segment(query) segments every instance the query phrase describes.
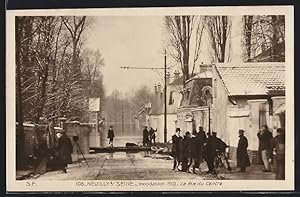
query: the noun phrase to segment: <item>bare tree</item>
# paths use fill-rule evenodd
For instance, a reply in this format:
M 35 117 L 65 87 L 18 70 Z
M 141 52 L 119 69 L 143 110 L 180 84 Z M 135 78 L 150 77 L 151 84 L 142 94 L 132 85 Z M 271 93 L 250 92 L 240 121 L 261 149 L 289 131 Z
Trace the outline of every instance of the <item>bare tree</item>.
M 183 84 L 185 87 L 185 81 L 190 78 L 190 66 L 192 66 L 192 75 L 193 75 L 197 60 L 199 59 L 200 50 L 202 35 L 204 27 L 204 17 L 198 16 L 165 16 L 165 24 L 167 29 L 170 34 L 169 39 L 169 43 L 168 43 L 171 48 L 170 54 L 174 60 L 180 64 L 183 74 L 184 79 Z
M 215 57 L 215 61 L 220 62 L 224 62 L 225 60 L 225 54 L 226 46 L 230 33 L 231 25 L 230 20 L 228 16 L 207 16 L 206 19 L 206 24 L 208 31 L 211 43 L 211 45 L 214 57 Z
M 244 37 L 246 41 L 244 44 L 245 52 L 246 54 L 245 61 L 285 61 L 285 47 L 284 49 L 285 43 L 285 19 L 283 15 L 255 15 L 251 16 L 244 16 Z

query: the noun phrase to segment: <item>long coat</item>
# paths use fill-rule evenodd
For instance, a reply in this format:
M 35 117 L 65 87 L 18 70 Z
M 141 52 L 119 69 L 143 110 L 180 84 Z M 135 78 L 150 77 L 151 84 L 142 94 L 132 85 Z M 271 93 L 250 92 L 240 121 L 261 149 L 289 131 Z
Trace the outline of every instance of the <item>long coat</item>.
M 180 154 L 180 142 L 182 139 L 182 137 L 180 136 L 173 135 L 172 138 L 172 145 L 171 154 L 173 157 L 178 159 Z
M 179 145 L 180 146 L 179 151 L 179 159 L 177 160 L 182 161 L 188 161 L 188 160 L 191 156 L 191 139 L 187 137 L 184 137 L 184 139 L 180 140 Z
M 191 157 L 195 159 L 199 159 L 203 153 L 204 148 L 204 144 L 206 137 L 204 132 L 204 136 L 202 133 L 197 133 L 196 136 L 190 139 L 191 149 Z
M 143 130 L 143 142 L 144 144 L 149 142 L 149 138 L 148 131 L 146 128 Z
M 65 134 L 57 140 L 56 153 L 57 161 L 63 164 L 68 164 L 72 163 L 72 159 L 71 155 L 73 151 L 73 149 L 71 141 Z
M 238 140 L 237 155 L 237 167 L 242 168 L 250 166 L 250 163 L 247 151 L 248 143 L 248 142 L 247 138 L 243 135 L 241 135 L 239 141 Z
M 110 138 L 108 139 L 113 140 L 114 136 L 114 132 L 113 129 L 109 129 L 108 131 L 108 135 L 107 138 Z

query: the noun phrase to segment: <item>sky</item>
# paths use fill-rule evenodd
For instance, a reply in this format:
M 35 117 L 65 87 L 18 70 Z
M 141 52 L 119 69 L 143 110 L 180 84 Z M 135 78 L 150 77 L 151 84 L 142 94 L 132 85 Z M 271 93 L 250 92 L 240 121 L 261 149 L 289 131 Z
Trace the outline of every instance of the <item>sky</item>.
M 120 66 L 151 67 L 164 67 L 164 57 L 163 50 L 164 34 L 163 17 L 155 16 L 156 17 L 146 16 L 141 17 L 127 16 L 103 16 L 99 17 L 96 17 L 93 25 L 87 35 L 88 48 L 99 49 L 104 59 L 105 65 L 102 69 L 106 94 L 109 95 L 113 90 L 118 89 L 119 91 L 126 92 L 144 85 L 151 87 L 160 80 L 162 84 L 162 72 L 160 74 L 152 70 L 141 70 L 121 69 Z
M 153 89 L 155 84 L 159 83 L 163 84 L 163 70 L 159 71 L 149 70 L 121 69 L 120 66 L 145 67 L 164 67 L 164 48 L 168 40 L 166 29 L 164 25 L 164 16 L 96 16 L 93 23 L 86 35 L 87 41 L 87 47 L 93 49 L 99 49 L 104 59 L 105 65 L 101 70 L 104 77 L 104 84 L 106 95 L 110 95 L 113 90 L 118 90 L 124 93 L 145 85 Z M 232 43 L 231 47 L 236 54 L 231 54 L 234 56 L 240 56 L 241 49 L 235 47 L 240 45 L 240 40 L 239 33 L 235 35 L 241 29 L 240 22 L 240 17 L 233 18 L 233 29 L 232 39 L 239 44 Z M 210 45 L 207 33 L 204 33 L 201 46 L 199 62 L 211 63 L 211 55 L 209 51 Z M 167 53 L 167 67 L 172 66 L 171 77 L 174 70 L 181 69 Z M 232 59 L 240 59 L 235 57 Z

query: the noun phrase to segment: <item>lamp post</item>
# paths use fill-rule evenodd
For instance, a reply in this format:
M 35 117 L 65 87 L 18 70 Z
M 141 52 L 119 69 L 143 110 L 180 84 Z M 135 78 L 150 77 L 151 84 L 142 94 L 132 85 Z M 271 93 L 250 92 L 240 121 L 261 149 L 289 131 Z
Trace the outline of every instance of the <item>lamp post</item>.
M 122 66 L 119 68 L 126 69 L 141 69 L 160 70 L 164 70 L 164 141 L 166 144 L 167 140 L 167 98 L 166 94 L 167 92 L 167 71 L 168 67 L 167 69 L 166 57 L 166 49 L 164 52 L 164 67 L 134 67 Z
M 211 111 L 210 113 L 211 109 L 211 102 L 212 96 L 210 92 L 209 91 L 208 89 L 205 94 L 206 105 L 208 106 L 208 131 L 210 135 L 211 133 Z

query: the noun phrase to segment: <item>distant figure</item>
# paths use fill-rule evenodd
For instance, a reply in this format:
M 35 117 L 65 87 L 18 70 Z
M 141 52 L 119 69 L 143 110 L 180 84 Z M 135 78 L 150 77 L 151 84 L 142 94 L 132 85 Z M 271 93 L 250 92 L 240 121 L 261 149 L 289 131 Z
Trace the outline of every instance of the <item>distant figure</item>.
M 277 136 L 274 137 L 271 143 L 271 149 L 270 151 L 272 154 L 274 149 L 275 151 L 275 155 L 271 154 L 271 157 L 269 161 L 271 164 L 275 156 L 276 168 L 275 172 L 276 174 L 276 180 L 285 180 L 285 129 L 283 128 L 278 128 L 277 131 Z
M 264 165 L 264 169 L 263 172 L 271 172 L 270 163 L 269 165 L 269 161 L 271 154 L 270 156 L 271 141 L 273 137 L 271 132 L 269 131 L 267 126 L 265 125 L 263 125 L 260 131 L 259 131 L 257 135 L 259 140 L 259 152 L 261 155 L 262 160 Z
M 149 137 L 148 133 L 147 126 L 145 126 L 143 132 L 143 146 L 148 146 L 149 142 Z
M 156 143 L 155 142 L 156 134 L 155 133 L 157 130 L 158 129 L 154 130 L 151 126 L 149 134 L 149 138 L 150 146 L 153 145 L 155 146 Z
M 239 138 L 240 138 L 238 142 L 237 153 L 237 167 L 240 168 L 240 172 L 246 172 L 246 167 L 250 166 L 250 164 L 249 157 L 247 152 L 248 142 L 247 138 L 244 135 L 244 130 L 239 130 Z
M 180 128 L 176 128 L 175 134 L 172 137 L 172 147 L 171 154 L 174 159 L 173 167 L 173 171 L 174 170 L 178 169 L 178 166 L 180 162 L 179 160 L 180 150 L 180 140 L 182 140 L 182 137 L 180 135 L 180 130 L 181 132 Z
M 113 140 L 115 136 L 114 134 L 113 127 L 114 126 L 110 126 L 108 132 L 107 138 L 109 138 L 109 144 L 112 148 L 113 146 Z
M 71 141 L 68 137 L 63 130 L 56 132 L 57 140 L 57 142 L 55 148 L 55 159 L 57 164 L 57 168 L 65 173 L 67 173 L 67 169 L 66 171 L 67 165 L 72 163 L 72 159 L 71 155 L 73 151 L 73 147 L 72 146 Z

